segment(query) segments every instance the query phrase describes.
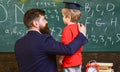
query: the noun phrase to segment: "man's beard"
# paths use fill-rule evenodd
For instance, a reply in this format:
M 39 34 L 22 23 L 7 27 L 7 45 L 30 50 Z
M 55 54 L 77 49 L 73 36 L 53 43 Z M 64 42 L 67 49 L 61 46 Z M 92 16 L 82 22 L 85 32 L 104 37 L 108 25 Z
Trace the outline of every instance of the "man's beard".
M 43 34 L 50 34 L 51 33 L 49 28 L 48 25 L 47 23 L 45 27 L 40 27 L 40 32 Z

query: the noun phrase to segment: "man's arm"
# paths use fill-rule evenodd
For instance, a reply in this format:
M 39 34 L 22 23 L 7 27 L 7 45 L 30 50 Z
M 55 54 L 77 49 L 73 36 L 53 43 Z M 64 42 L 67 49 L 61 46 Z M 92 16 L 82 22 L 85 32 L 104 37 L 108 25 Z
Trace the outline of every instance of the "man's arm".
M 49 36 L 46 40 L 47 43 L 46 44 L 47 48 L 46 46 L 46 52 L 50 54 L 63 55 L 71 55 L 75 53 L 80 47 L 88 42 L 87 38 L 81 33 L 79 33 L 77 37 L 71 42 L 67 45 L 65 45 L 60 42 L 58 42 L 51 37 L 53 36 Z

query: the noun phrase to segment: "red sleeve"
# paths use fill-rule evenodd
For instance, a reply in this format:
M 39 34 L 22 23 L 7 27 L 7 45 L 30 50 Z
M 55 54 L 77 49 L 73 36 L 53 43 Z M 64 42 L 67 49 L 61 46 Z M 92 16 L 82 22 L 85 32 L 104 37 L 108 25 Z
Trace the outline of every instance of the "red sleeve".
M 71 30 L 67 27 L 65 27 L 62 33 L 62 43 L 67 44 L 71 42 L 72 40 L 72 34 Z

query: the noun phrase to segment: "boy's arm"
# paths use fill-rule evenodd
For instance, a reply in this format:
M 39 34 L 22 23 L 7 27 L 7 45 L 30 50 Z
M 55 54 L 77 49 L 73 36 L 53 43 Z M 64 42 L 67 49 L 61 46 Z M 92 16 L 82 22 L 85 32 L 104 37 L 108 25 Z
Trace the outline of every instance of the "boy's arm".
M 62 33 L 62 38 L 61 39 L 63 40 L 61 40 L 63 44 L 67 44 L 71 42 L 72 38 L 72 34 L 71 33 L 73 32 L 69 32 L 71 31 L 67 28 L 64 28 L 63 32 Z M 64 56 L 59 56 L 59 64 L 62 64 L 62 62 L 64 58 Z
M 59 64 L 62 64 L 64 57 L 65 56 L 61 56 L 57 57 L 59 58 Z

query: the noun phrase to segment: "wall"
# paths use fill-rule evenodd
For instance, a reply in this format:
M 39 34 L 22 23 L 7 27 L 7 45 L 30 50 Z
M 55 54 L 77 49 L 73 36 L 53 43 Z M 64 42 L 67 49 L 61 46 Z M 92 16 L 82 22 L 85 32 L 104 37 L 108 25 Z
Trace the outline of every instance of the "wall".
M 90 53 L 86 52 L 88 53 L 83 53 L 83 69 L 82 67 L 83 71 L 84 72 L 85 72 L 85 66 L 88 61 L 89 63 L 89 61 L 94 59 L 95 60 L 99 62 L 113 62 L 114 66 L 113 67 L 115 71 L 113 72 L 120 72 L 120 53 Z M 16 61 L 14 53 L 0 53 L 0 72 L 18 72 L 17 62 Z M 59 72 L 61 72 L 61 69 L 59 65 L 58 64 L 58 68 Z

